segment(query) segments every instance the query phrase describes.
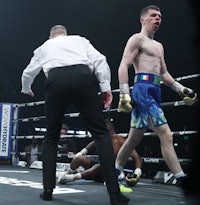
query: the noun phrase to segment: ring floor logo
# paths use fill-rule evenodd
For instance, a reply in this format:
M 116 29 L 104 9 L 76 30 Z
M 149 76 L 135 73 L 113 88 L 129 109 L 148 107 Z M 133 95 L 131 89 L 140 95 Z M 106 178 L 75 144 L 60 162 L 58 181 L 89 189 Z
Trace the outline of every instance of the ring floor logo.
M 21 180 L 16 178 L 4 177 L 0 176 L 0 184 L 11 185 L 11 186 L 24 187 L 26 186 L 27 187 L 39 189 L 43 189 L 43 187 L 42 183 L 36 182 L 25 180 Z M 58 186 L 56 186 L 53 193 L 56 194 L 60 194 L 73 193 L 77 193 L 84 192 L 86 191 L 76 189 L 68 188 L 62 188 Z M 24 174 L 24 171 L 19 172 L 21 171 L 9 170 L 1 170 L 1 172 L 16 172 Z

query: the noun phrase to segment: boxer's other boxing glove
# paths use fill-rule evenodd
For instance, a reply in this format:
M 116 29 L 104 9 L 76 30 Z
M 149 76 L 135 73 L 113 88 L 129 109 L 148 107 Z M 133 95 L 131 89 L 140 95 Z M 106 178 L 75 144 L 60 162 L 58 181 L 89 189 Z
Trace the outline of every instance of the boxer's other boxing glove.
M 134 173 L 128 173 L 126 176 L 125 180 L 127 185 L 133 187 L 131 186 L 135 186 L 138 182 L 140 180 L 140 176 Z
M 131 112 L 132 109 L 131 100 L 129 89 L 129 87 L 127 83 L 123 83 L 125 84 L 120 84 L 120 91 L 119 100 L 118 107 L 119 111 L 127 113 Z
M 172 91 L 173 90 L 179 94 L 179 95 L 183 100 L 186 105 L 192 105 L 195 101 L 197 97 L 197 95 L 192 89 L 185 87 L 176 81 L 172 84 L 171 89 L 172 87 Z

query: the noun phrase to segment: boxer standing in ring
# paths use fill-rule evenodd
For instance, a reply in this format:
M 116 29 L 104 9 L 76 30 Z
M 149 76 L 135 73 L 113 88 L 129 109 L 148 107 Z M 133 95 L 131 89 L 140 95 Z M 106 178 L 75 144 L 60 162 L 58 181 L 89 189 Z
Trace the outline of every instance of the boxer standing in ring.
M 140 142 L 147 128 L 151 128 L 158 136 L 160 140 L 161 153 L 167 165 L 177 180 L 177 185 L 182 184 L 185 180 L 185 174 L 182 169 L 174 149 L 173 142 L 173 138 L 171 130 L 164 115 L 164 113 L 160 106 L 161 102 L 161 95 L 160 80 L 166 85 L 176 92 L 182 97 L 185 104 L 189 105 L 193 104 L 197 96 L 192 89 L 185 87 L 176 81 L 174 79 L 170 74 L 167 69 L 164 57 L 164 49 L 162 44 L 154 39 L 154 35 L 160 26 L 162 17 L 160 8 L 155 5 L 151 5 L 142 9 L 140 14 L 141 30 L 140 32 L 133 35 L 129 38 L 125 47 L 118 71 L 120 94 L 120 98 L 118 108 L 123 112 L 131 112 L 131 119 L 129 135 L 125 142 L 118 153 L 116 161 L 116 169 L 122 171 L 125 164 L 131 152 Z M 135 71 L 134 85 L 130 96 L 128 80 L 128 69 L 131 65 L 134 67 Z M 130 101 L 134 101 L 135 105 L 134 110 Z

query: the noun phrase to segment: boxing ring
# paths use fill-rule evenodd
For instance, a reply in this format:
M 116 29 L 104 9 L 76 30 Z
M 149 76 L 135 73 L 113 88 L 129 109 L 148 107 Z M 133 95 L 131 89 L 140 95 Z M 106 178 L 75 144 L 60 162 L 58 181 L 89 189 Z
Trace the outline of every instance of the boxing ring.
M 43 115 L 35 116 L 38 114 L 28 110 L 33 110 L 39 106 L 41 110 L 43 109 L 44 101 L 18 104 L 5 104 L 11 108 L 12 110 L 10 114 L 10 137 L 6 140 L 10 143 L 8 149 L 8 155 L 4 158 L 10 160 L 10 164 L 4 166 L 0 166 L 0 189 L 2 185 L 12 187 L 13 195 L 16 190 L 16 187 L 21 187 L 21 191 L 28 194 L 27 189 L 33 189 L 34 195 L 28 198 L 30 198 L 29 204 L 32 205 L 31 199 L 37 201 L 41 204 L 46 203 L 39 199 L 38 195 L 39 195 L 38 189 L 42 189 L 42 175 L 41 173 L 42 165 L 41 161 L 35 161 L 29 168 L 22 160 L 21 162 L 20 157 L 31 153 L 25 153 L 22 148 L 26 145 L 28 141 L 34 138 L 38 139 L 41 141 L 44 136 L 46 130 L 44 124 L 45 116 Z M 188 203 L 183 194 L 181 188 L 173 186 L 173 177 L 170 172 L 166 171 L 165 163 L 162 157 L 158 156 L 148 155 L 148 146 L 141 143 L 141 150 L 144 150 L 144 154 L 139 152 L 143 161 L 143 175 L 140 182 L 134 187 L 134 191 L 131 197 L 129 196 L 135 204 L 144 204 L 151 199 L 152 199 L 154 205 L 161 204 L 184 204 L 188 204 Z M 80 181 L 73 182 L 68 185 L 58 185 L 55 190 L 55 194 L 59 194 L 59 200 L 55 200 L 52 204 L 65 204 L 70 200 L 69 204 L 93 204 L 94 202 L 91 196 L 96 195 L 101 199 L 95 204 L 97 205 L 108 204 L 107 200 L 104 185 L 89 181 L 80 180 Z M 86 130 L 78 130 L 69 130 L 68 134 L 60 137 L 65 138 L 75 138 L 80 145 L 84 139 L 84 143 L 92 141 L 92 135 Z M 181 130 L 173 130 L 172 133 L 174 137 L 179 139 L 184 138 L 193 138 L 199 135 L 197 129 L 187 130 L 189 128 Z M 165 111 L 166 107 L 172 109 L 177 107 L 181 107 L 185 108 L 186 104 L 182 101 L 161 102 L 161 106 Z M 191 75 L 175 78 L 176 81 L 187 81 L 199 78 L 200 74 Z M 30 133 L 21 134 L 21 130 L 25 128 L 24 123 L 34 125 L 34 134 Z M 15 193 L 16 197 L 15 204 L 26 204 L 27 197 Z M 75 119 L 79 119 L 81 113 L 75 112 L 71 113 L 66 113 L 64 117 L 68 120 Z M 189 157 L 179 157 L 180 165 L 188 167 L 192 159 Z M 62 163 L 57 162 L 57 171 L 64 171 L 69 165 L 69 163 L 61 162 Z M 158 138 L 154 132 L 148 131 L 143 135 L 151 140 Z M 103 110 L 103 112 L 117 115 L 121 113 L 117 108 L 112 108 L 108 110 Z M 73 156 L 68 154 L 58 154 L 58 157 L 73 158 Z M 6 202 L 10 205 L 11 201 L 6 198 L 6 191 L 2 200 Z M 192 106 L 188 106 L 188 110 L 195 106 L 200 102 L 197 98 L 195 102 Z M 154 169 L 155 173 L 153 178 L 147 171 Z M 112 91 L 113 97 L 120 92 L 118 89 Z M 132 167 L 128 165 L 125 169 L 127 172 L 132 171 Z M 128 133 L 122 133 L 119 135 L 127 136 Z M 66 196 L 64 193 L 73 193 L 72 196 L 70 194 Z M 99 157 L 96 155 L 89 155 L 92 157 Z M 175 148 L 178 143 L 174 143 Z M 86 199 L 85 203 L 82 198 Z M 144 147 L 147 149 L 145 153 Z M 77 194 L 77 198 L 73 197 Z M 144 203 L 141 200 L 143 197 Z M 33 116 L 29 114 L 36 114 Z M 158 146 L 156 149 L 160 149 Z M 39 155 L 42 153 L 36 153 Z M 85 146 L 78 148 L 80 149 Z M 26 141 L 26 143 L 21 141 Z

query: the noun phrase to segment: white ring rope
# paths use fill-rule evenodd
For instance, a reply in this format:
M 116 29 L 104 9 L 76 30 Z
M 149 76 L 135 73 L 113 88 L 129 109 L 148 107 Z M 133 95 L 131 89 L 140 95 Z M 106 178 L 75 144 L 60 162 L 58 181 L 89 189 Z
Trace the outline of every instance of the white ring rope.
M 23 118 L 13 119 L 14 124 L 15 123 L 19 121 L 24 122 L 32 121 L 36 121 L 47 118 L 44 116 L 36 116 L 38 117 L 33 117 Z M 36 102 L 27 103 L 17 104 L 12 105 L 17 108 L 24 107 L 30 107 L 38 105 L 43 105 L 44 103 L 44 101 L 40 101 Z M 161 103 L 161 107 L 170 106 L 183 106 L 186 104 L 182 101 L 174 101 L 170 102 L 167 102 Z M 186 76 L 176 78 L 174 79 L 178 81 L 191 79 L 196 78 L 200 76 L 200 74 L 194 74 Z M 68 113 L 63 116 L 71 118 L 75 117 L 79 117 L 80 115 L 80 113 Z M 116 109 L 111 109 L 103 110 L 103 112 L 111 112 L 115 111 L 120 112 L 118 108 L 114 108 Z M 119 92 L 119 89 L 115 89 L 117 90 L 112 90 L 113 93 L 118 92 Z M 199 102 L 199 99 L 196 99 L 194 103 Z
M 172 106 L 176 107 L 181 106 L 188 106 L 183 102 L 185 101 L 174 101 L 170 102 L 167 102 L 161 103 L 161 107 Z M 33 117 L 23 118 L 14 119 L 13 122 L 17 122 L 19 121 L 24 122 L 33 121 L 37 121 L 43 119 L 47 118 L 45 117 L 47 116 L 41 116 L 37 117 Z M 66 118 L 70 118 L 79 117 L 80 115 L 80 113 L 68 113 L 64 115 Z M 121 112 L 118 108 L 115 108 L 111 109 L 103 110 L 103 112 L 115 112 L 113 111 Z M 196 99 L 194 104 L 200 101 L 200 99 Z
M 13 121 L 14 123 L 19 121 L 24 122 L 32 121 L 36 121 L 47 118 L 44 116 L 38 116 L 36 117 L 21 118 L 15 119 Z M 44 103 L 44 101 L 40 101 L 36 102 L 27 103 L 17 104 L 12 105 L 17 108 L 24 107 L 30 107 L 39 105 L 43 105 Z M 161 103 L 161 107 L 170 106 L 183 106 L 186 104 L 182 101 L 174 101 L 170 102 L 165 102 Z M 200 74 L 191 74 L 193 75 L 184 76 L 176 78 L 175 79 L 176 81 L 180 81 L 185 80 L 196 78 L 200 76 Z M 68 113 L 64 115 L 64 116 L 68 118 L 79 117 L 80 115 L 80 113 Z M 111 109 L 103 110 L 103 112 L 111 112 L 115 111 L 120 112 L 118 108 L 113 108 L 115 109 Z M 115 89 L 117 90 L 112 90 L 113 93 L 118 92 L 119 92 L 119 89 Z M 195 103 L 200 101 L 199 100 L 199 99 L 196 99 Z M 132 88 L 131 86 L 130 88 Z
M 172 135 L 174 136 L 183 135 L 193 135 L 199 133 L 195 130 L 191 131 L 172 131 Z M 44 135 L 30 135 L 26 136 L 22 135 L 23 136 L 12 136 L 12 139 L 31 139 L 35 138 L 40 139 L 44 138 Z M 66 134 L 68 135 L 62 135 L 62 138 L 68 138 L 75 137 L 82 138 L 87 137 L 91 137 L 91 135 L 89 134 L 84 134 L 76 135 L 78 134 L 70 135 Z M 144 136 L 150 136 L 154 137 L 157 136 L 156 133 L 152 132 L 148 132 L 144 133 Z M 118 135 L 125 137 L 127 137 L 128 133 L 119 133 Z
M 14 104 L 15 107 L 25 107 L 29 106 L 42 105 L 46 102 L 44 101 L 40 101 L 36 102 L 26 103 L 18 104 Z M 191 74 L 193 75 L 189 75 L 175 78 L 176 82 L 177 81 L 187 80 L 195 78 L 200 77 L 200 74 Z M 112 90 L 113 93 L 121 91 L 118 89 L 114 89 L 116 90 Z M 129 88 L 132 89 L 132 87 Z M 161 83 L 162 85 L 162 82 Z

